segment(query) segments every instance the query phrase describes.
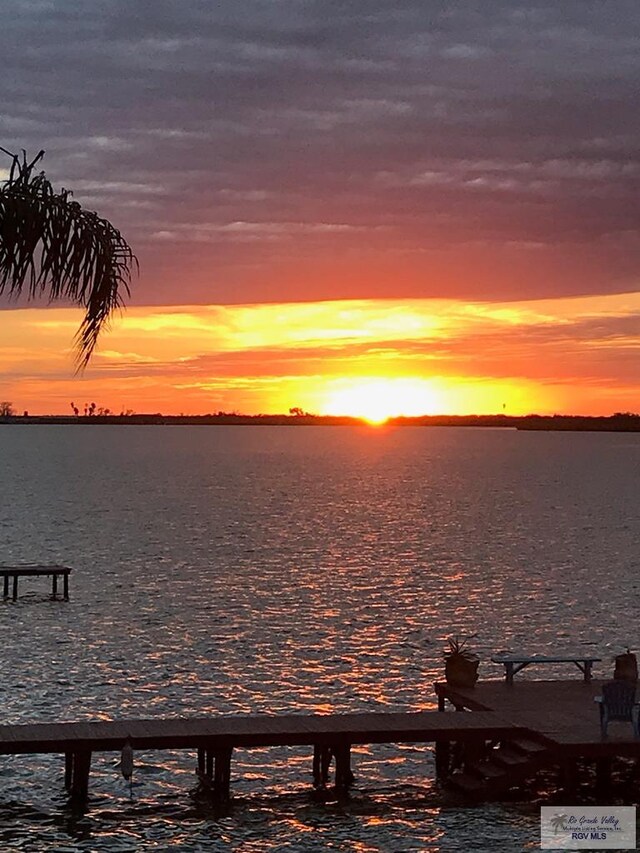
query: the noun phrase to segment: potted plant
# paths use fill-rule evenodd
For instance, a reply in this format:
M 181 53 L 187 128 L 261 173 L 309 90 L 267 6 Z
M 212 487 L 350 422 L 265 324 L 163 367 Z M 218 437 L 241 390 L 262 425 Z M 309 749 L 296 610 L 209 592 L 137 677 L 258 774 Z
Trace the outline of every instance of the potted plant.
M 448 684 L 459 687 L 474 687 L 478 677 L 479 658 L 468 648 L 468 643 L 475 635 L 468 637 L 454 636 L 447 639 L 448 647 L 445 651 L 445 677 Z

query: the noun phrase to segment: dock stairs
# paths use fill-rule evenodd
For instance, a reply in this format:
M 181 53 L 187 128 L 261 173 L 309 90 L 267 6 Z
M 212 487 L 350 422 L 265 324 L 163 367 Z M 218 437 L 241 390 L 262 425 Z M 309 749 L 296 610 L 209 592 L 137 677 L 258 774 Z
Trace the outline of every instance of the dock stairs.
M 452 791 L 469 799 L 480 800 L 489 800 L 498 796 L 510 788 L 520 783 L 552 761 L 552 752 L 547 744 L 530 736 L 514 736 L 494 747 L 481 758 L 466 761 L 462 769 L 454 771 L 446 780 L 446 786 Z

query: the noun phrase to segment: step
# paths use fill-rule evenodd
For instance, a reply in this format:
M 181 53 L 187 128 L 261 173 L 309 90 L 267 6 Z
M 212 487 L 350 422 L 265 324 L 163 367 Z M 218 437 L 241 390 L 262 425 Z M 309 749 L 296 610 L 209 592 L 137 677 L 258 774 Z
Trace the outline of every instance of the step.
M 466 766 L 466 772 L 473 775 L 476 775 L 484 779 L 489 780 L 504 778 L 508 775 L 505 766 L 496 763 L 490 760 L 482 760 L 484 761 L 475 762 Z
M 487 788 L 483 780 L 466 772 L 456 772 L 447 779 L 447 785 L 456 789 L 469 796 L 486 796 Z
M 507 767 L 524 767 L 531 763 L 531 756 L 512 749 L 508 746 L 503 746 L 493 751 L 491 755 L 491 760 Z
M 530 755 L 537 755 L 546 751 L 548 748 L 545 744 L 523 737 L 519 737 L 517 738 L 510 738 L 508 742 L 505 745 L 518 751 Z

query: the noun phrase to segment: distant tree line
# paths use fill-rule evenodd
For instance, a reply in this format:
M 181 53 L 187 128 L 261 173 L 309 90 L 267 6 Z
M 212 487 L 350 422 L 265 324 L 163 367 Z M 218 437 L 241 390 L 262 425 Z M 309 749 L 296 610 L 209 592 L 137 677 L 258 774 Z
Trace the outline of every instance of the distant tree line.
M 82 410 L 72 401 L 70 404 L 74 417 L 108 417 L 112 416 L 121 417 L 131 417 L 136 413 L 131 409 L 124 409 L 118 414 L 107 407 L 97 406 L 96 402 L 85 403 Z

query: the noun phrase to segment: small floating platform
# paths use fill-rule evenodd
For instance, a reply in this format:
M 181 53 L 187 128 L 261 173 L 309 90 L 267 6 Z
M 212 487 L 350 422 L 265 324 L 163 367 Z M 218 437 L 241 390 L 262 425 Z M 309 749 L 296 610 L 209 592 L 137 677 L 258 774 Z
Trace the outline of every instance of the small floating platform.
M 51 598 L 55 600 L 58 596 L 58 580 L 61 576 L 63 583 L 63 599 L 69 601 L 69 576 L 72 568 L 56 565 L 23 565 L 21 566 L 0 566 L 0 577 L 4 579 L 3 588 L 3 599 L 9 598 L 9 580 L 12 579 L 12 598 L 15 602 L 18 597 L 18 581 L 20 577 L 26 577 L 47 576 L 52 578 Z

